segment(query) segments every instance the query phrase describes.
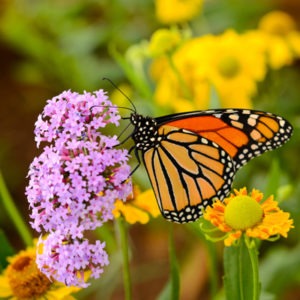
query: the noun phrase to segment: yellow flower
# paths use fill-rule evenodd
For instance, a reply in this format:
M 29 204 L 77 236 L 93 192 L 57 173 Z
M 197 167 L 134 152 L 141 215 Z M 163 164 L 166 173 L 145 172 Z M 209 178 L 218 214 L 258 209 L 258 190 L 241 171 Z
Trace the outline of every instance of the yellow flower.
M 169 53 L 170 53 L 176 49 L 181 40 L 181 36 L 178 30 L 160 29 L 159 29 L 153 33 L 150 40 L 149 47 L 149 51 L 150 55 L 154 57 Z
M 154 69 L 160 69 L 160 76 L 156 76 L 157 83 L 154 98 L 159 104 L 172 107 L 176 111 L 181 110 L 179 106 L 189 107 L 195 109 L 206 109 L 210 107 L 211 92 L 212 88 L 217 92 L 222 107 L 232 107 L 251 108 L 251 97 L 254 96 L 257 90 L 256 83 L 264 79 L 266 72 L 264 49 L 243 35 L 239 35 L 231 30 L 219 36 L 208 35 L 186 41 L 172 56 L 172 64 L 164 62 L 164 67 L 160 67 L 155 61 L 151 70 L 153 74 L 158 74 L 159 72 Z
M 115 208 L 113 211 L 114 216 L 117 218 L 122 215 L 128 223 L 133 224 L 138 222 L 144 224 L 150 221 L 150 216 L 155 217 L 159 216 L 160 212 L 157 203 L 152 189 L 147 190 L 141 193 L 138 188 L 134 186 L 133 198 L 129 199 L 124 203 L 124 202 L 118 199 L 115 203 Z
M 273 36 L 262 31 L 258 30 L 253 30 L 243 34 L 249 41 L 252 45 L 256 45 L 258 47 L 264 52 L 266 59 L 267 64 L 269 64 L 271 68 L 276 69 L 282 68 L 284 66 L 292 64 L 293 60 L 293 55 L 285 39 L 278 36 Z
M 267 33 L 274 35 L 282 36 L 286 36 L 288 34 L 292 31 L 296 30 L 296 24 L 294 20 L 286 13 L 281 11 L 272 11 L 263 16 L 259 23 L 259 28 Z
M 198 109 L 204 109 L 208 107 L 209 101 L 209 86 L 207 81 L 202 77 L 198 79 L 196 72 L 196 67 L 191 67 L 189 72 L 179 72 L 177 75 L 166 60 L 159 59 L 154 61 L 151 67 L 151 76 L 156 82 L 156 86 L 154 94 L 154 99 L 160 106 L 168 108 L 176 112 L 188 111 Z
M 188 21 L 194 18 L 199 12 L 202 6 L 202 0 L 155 0 L 156 14 L 157 19 L 162 23 L 167 24 L 180 23 Z
M 80 290 L 80 288 L 74 287 L 68 287 L 61 283 L 54 281 L 50 281 L 44 274 L 39 271 L 35 262 L 36 258 L 36 247 L 30 247 L 25 250 L 23 250 L 14 256 L 8 258 L 9 265 L 0 276 L 0 298 L 3 297 L 14 300 L 29 300 L 33 299 L 37 300 L 48 299 L 68 300 L 75 299 L 71 294 Z
M 176 112 L 200 109 L 205 109 L 209 107 L 210 89 L 209 84 L 207 80 L 200 71 L 198 60 L 199 58 L 196 54 L 201 41 L 204 43 L 205 38 L 187 40 L 181 44 L 181 47 L 168 59 L 164 58 L 160 58 L 153 61 L 150 71 L 152 77 L 156 83 L 156 88 L 154 94 L 154 100 L 160 105 Z
M 201 58 L 201 64 L 205 75 L 214 87 L 218 93 L 222 107 L 243 107 L 248 108 L 252 107 L 251 98 L 257 91 L 257 82 L 264 79 L 266 72 L 265 56 L 261 48 L 255 46 L 244 36 L 238 34 L 232 30 L 228 30 L 223 34 L 218 36 L 214 36 L 198 54 Z
M 289 65 L 293 63 L 294 59 L 300 56 L 300 33 L 296 29 L 296 24 L 294 20 L 286 13 L 281 11 L 272 11 L 264 16 L 260 21 L 258 27 L 261 33 L 261 38 L 265 45 L 266 54 L 267 54 L 270 66 L 275 69 L 278 69 L 284 66 Z
M 209 221 L 221 231 L 226 233 L 224 237 L 224 242 L 225 246 L 230 246 L 244 234 L 249 237 L 254 238 L 258 238 L 262 240 L 267 240 L 279 235 L 286 237 L 289 230 L 294 227 L 292 219 L 289 219 L 290 215 L 279 208 L 278 203 L 274 201 L 273 196 L 268 197 L 264 202 L 263 199 L 263 194 L 257 190 L 253 189 L 249 196 L 245 187 L 244 189 L 237 190 L 222 202 L 218 200 L 214 203 L 212 207 L 207 207 L 203 217 Z
M 297 59 L 298 58 L 300 57 L 300 35 L 299 31 L 293 31 L 292 33 L 291 31 L 287 37 L 287 41 L 293 52 L 293 53 Z

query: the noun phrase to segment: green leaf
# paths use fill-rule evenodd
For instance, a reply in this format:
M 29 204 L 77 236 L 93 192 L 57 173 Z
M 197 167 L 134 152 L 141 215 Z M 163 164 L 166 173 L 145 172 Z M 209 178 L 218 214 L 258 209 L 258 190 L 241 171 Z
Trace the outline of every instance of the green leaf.
M 15 252 L 13 248 L 2 230 L 0 230 L 0 246 L 1 244 L 0 251 L 0 261 L 1 269 L 5 269 L 8 263 L 6 258 L 15 254 Z
M 31 233 L 27 225 L 19 211 L 10 194 L 7 187 L 1 172 L 0 170 L 0 200 L 1 200 L 4 207 L 4 208 L 18 231 L 19 234 L 23 241 L 26 246 L 31 246 L 32 244 L 32 238 Z
M 269 293 L 262 291 L 260 296 L 260 300 L 273 300 L 277 299 L 277 296 L 274 294 Z
M 294 248 L 292 249 L 280 247 L 272 248 L 260 265 L 260 272 L 263 290 L 270 293 L 274 294 L 278 296 L 285 291 L 287 287 L 294 285 L 299 284 L 300 280 L 300 243 Z
M 158 297 L 157 300 L 167 300 L 172 299 L 171 296 L 171 281 L 170 278 L 162 291 Z

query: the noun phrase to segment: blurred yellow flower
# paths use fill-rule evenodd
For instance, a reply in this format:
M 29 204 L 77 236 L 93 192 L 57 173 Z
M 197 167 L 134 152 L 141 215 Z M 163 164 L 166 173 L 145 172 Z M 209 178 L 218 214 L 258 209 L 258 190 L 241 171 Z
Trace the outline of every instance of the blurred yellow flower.
M 171 67 L 167 59 L 157 59 L 152 63 L 151 70 L 151 76 L 156 82 L 156 86 L 154 94 L 154 99 L 160 106 L 168 108 L 176 112 L 187 111 L 202 108 L 204 109 L 208 107 L 209 99 L 209 86 L 207 81 L 202 77 L 197 77 L 196 65 L 191 65 L 188 72 L 181 72 L 182 68 L 178 66 L 178 62 L 176 60 L 177 66 Z
M 295 57 L 299 59 L 300 55 L 300 35 L 299 31 L 293 31 L 292 33 L 291 31 L 287 37 L 287 40 L 292 50 Z
M 181 36 L 178 30 L 172 29 L 174 30 L 164 29 L 159 29 L 153 33 L 150 40 L 149 45 L 149 51 L 150 55 L 154 57 L 169 53 L 170 53 L 176 49 L 181 40 Z
M 188 21 L 192 19 L 201 11 L 202 5 L 203 0 L 155 0 L 156 14 L 157 19 L 162 23 L 167 24 L 180 23 Z
M 39 271 L 35 262 L 36 258 L 36 247 L 30 247 L 25 250 L 21 251 L 14 256 L 8 258 L 9 265 L 0 276 L 0 298 L 4 297 L 8 299 L 17 300 L 28 300 L 33 299 L 37 300 L 42 299 L 48 299 L 69 300 L 76 299 L 70 294 L 81 290 L 77 287 L 68 287 L 63 284 L 56 281 L 50 281 L 44 274 Z
M 245 187 L 244 189 L 237 190 L 222 202 L 218 200 L 214 202 L 213 207 L 207 207 L 204 213 L 204 219 L 209 221 L 221 231 L 226 233 L 224 237 L 224 242 L 225 246 L 230 246 L 244 234 L 249 237 L 254 238 L 258 238 L 262 240 L 267 240 L 279 235 L 286 237 L 289 230 L 294 227 L 293 224 L 293 220 L 289 218 L 290 214 L 283 211 L 278 207 L 278 203 L 274 201 L 273 196 L 268 197 L 264 202 L 263 199 L 263 194 L 257 190 L 253 189 L 249 196 Z
M 259 23 L 259 29 L 267 33 L 274 35 L 282 36 L 286 36 L 288 34 L 292 31 L 296 30 L 296 25 L 294 20 L 286 13 L 282 11 L 271 11 L 262 17 Z
M 209 42 L 205 46 L 200 48 L 198 54 L 201 58 L 200 65 L 203 69 L 204 74 L 215 88 L 219 96 L 222 107 L 242 107 L 249 108 L 252 106 L 251 99 L 257 92 L 256 83 L 264 79 L 266 72 L 265 56 L 261 48 L 253 46 L 244 35 L 240 35 L 232 30 L 229 30 L 218 36 L 213 36 Z
M 138 188 L 134 185 L 133 194 L 133 198 L 129 199 L 124 203 L 124 202 L 118 199 L 115 203 L 115 207 L 113 211 L 114 216 L 117 218 L 122 215 L 129 224 L 133 224 L 138 222 L 144 224 L 148 223 L 150 219 L 150 216 L 155 217 L 159 216 L 160 212 L 157 203 L 152 189 L 147 190 L 141 193 Z
M 273 69 L 278 69 L 284 66 L 289 65 L 293 62 L 293 56 L 285 40 L 277 36 L 273 36 L 266 33 L 260 30 L 252 30 L 245 33 L 244 36 L 248 39 L 249 43 L 258 47 L 259 47 L 264 54 L 266 59 L 266 63 Z
M 251 108 L 251 97 L 255 95 L 257 88 L 256 86 L 257 82 L 263 80 L 266 73 L 266 67 L 264 49 L 250 40 L 244 35 L 240 35 L 230 30 L 219 36 L 208 35 L 201 37 L 188 40 L 173 54 L 172 59 L 173 65 L 165 61 L 154 61 L 151 71 L 153 77 L 156 82 L 156 87 L 154 98 L 160 105 L 172 107 L 176 111 L 181 111 L 187 109 L 205 109 L 209 108 L 212 88 L 214 88 L 219 98 L 220 106 L 225 107 L 232 107 Z
M 296 29 L 296 24 L 294 20 L 286 13 L 281 11 L 273 11 L 263 16 L 259 23 L 258 28 L 261 33 L 261 40 L 263 41 L 270 66 L 275 69 L 281 68 L 284 66 L 289 65 L 293 63 L 294 59 L 300 57 L 300 33 Z

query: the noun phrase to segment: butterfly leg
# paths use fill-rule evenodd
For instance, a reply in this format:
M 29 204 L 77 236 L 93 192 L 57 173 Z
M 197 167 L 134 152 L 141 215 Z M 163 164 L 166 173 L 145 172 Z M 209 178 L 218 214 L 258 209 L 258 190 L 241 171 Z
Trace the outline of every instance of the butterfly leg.
M 131 135 L 127 136 L 124 140 L 120 142 L 116 145 L 115 146 L 115 147 L 119 146 L 123 144 L 130 138 L 131 138 Z M 119 138 L 119 137 L 118 136 L 118 138 Z
M 131 172 L 129 176 L 130 178 L 134 173 L 137 170 L 141 164 L 141 161 L 139 155 L 138 150 L 134 145 L 129 151 L 129 153 L 134 149 L 135 156 L 138 162 L 138 163 L 135 167 Z
M 118 136 L 118 141 L 120 138 L 120 137 L 124 134 L 131 124 L 129 123 L 121 132 Z M 130 135 L 126 137 L 123 141 L 122 141 L 117 145 L 120 145 L 126 142 L 132 135 L 131 133 Z
M 133 151 L 134 149 L 135 151 L 135 155 L 137 159 L 138 163 L 130 173 L 127 179 L 122 182 L 123 183 L 127 181 L 135 172 L 139 167 L 141 164 L 140 157 L 139 157 L 137 148 L 134 146 L 130 148 L 129 153 Z

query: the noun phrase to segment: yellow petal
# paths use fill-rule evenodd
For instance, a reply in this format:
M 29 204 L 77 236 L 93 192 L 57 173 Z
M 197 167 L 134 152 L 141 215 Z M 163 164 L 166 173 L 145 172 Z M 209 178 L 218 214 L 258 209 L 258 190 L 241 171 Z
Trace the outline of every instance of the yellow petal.
M 12 296 L 12 291 L 9 284 L 8 278 L 5 276 L 1 275 L 0 278 L 0 297 L 7 297 Z

